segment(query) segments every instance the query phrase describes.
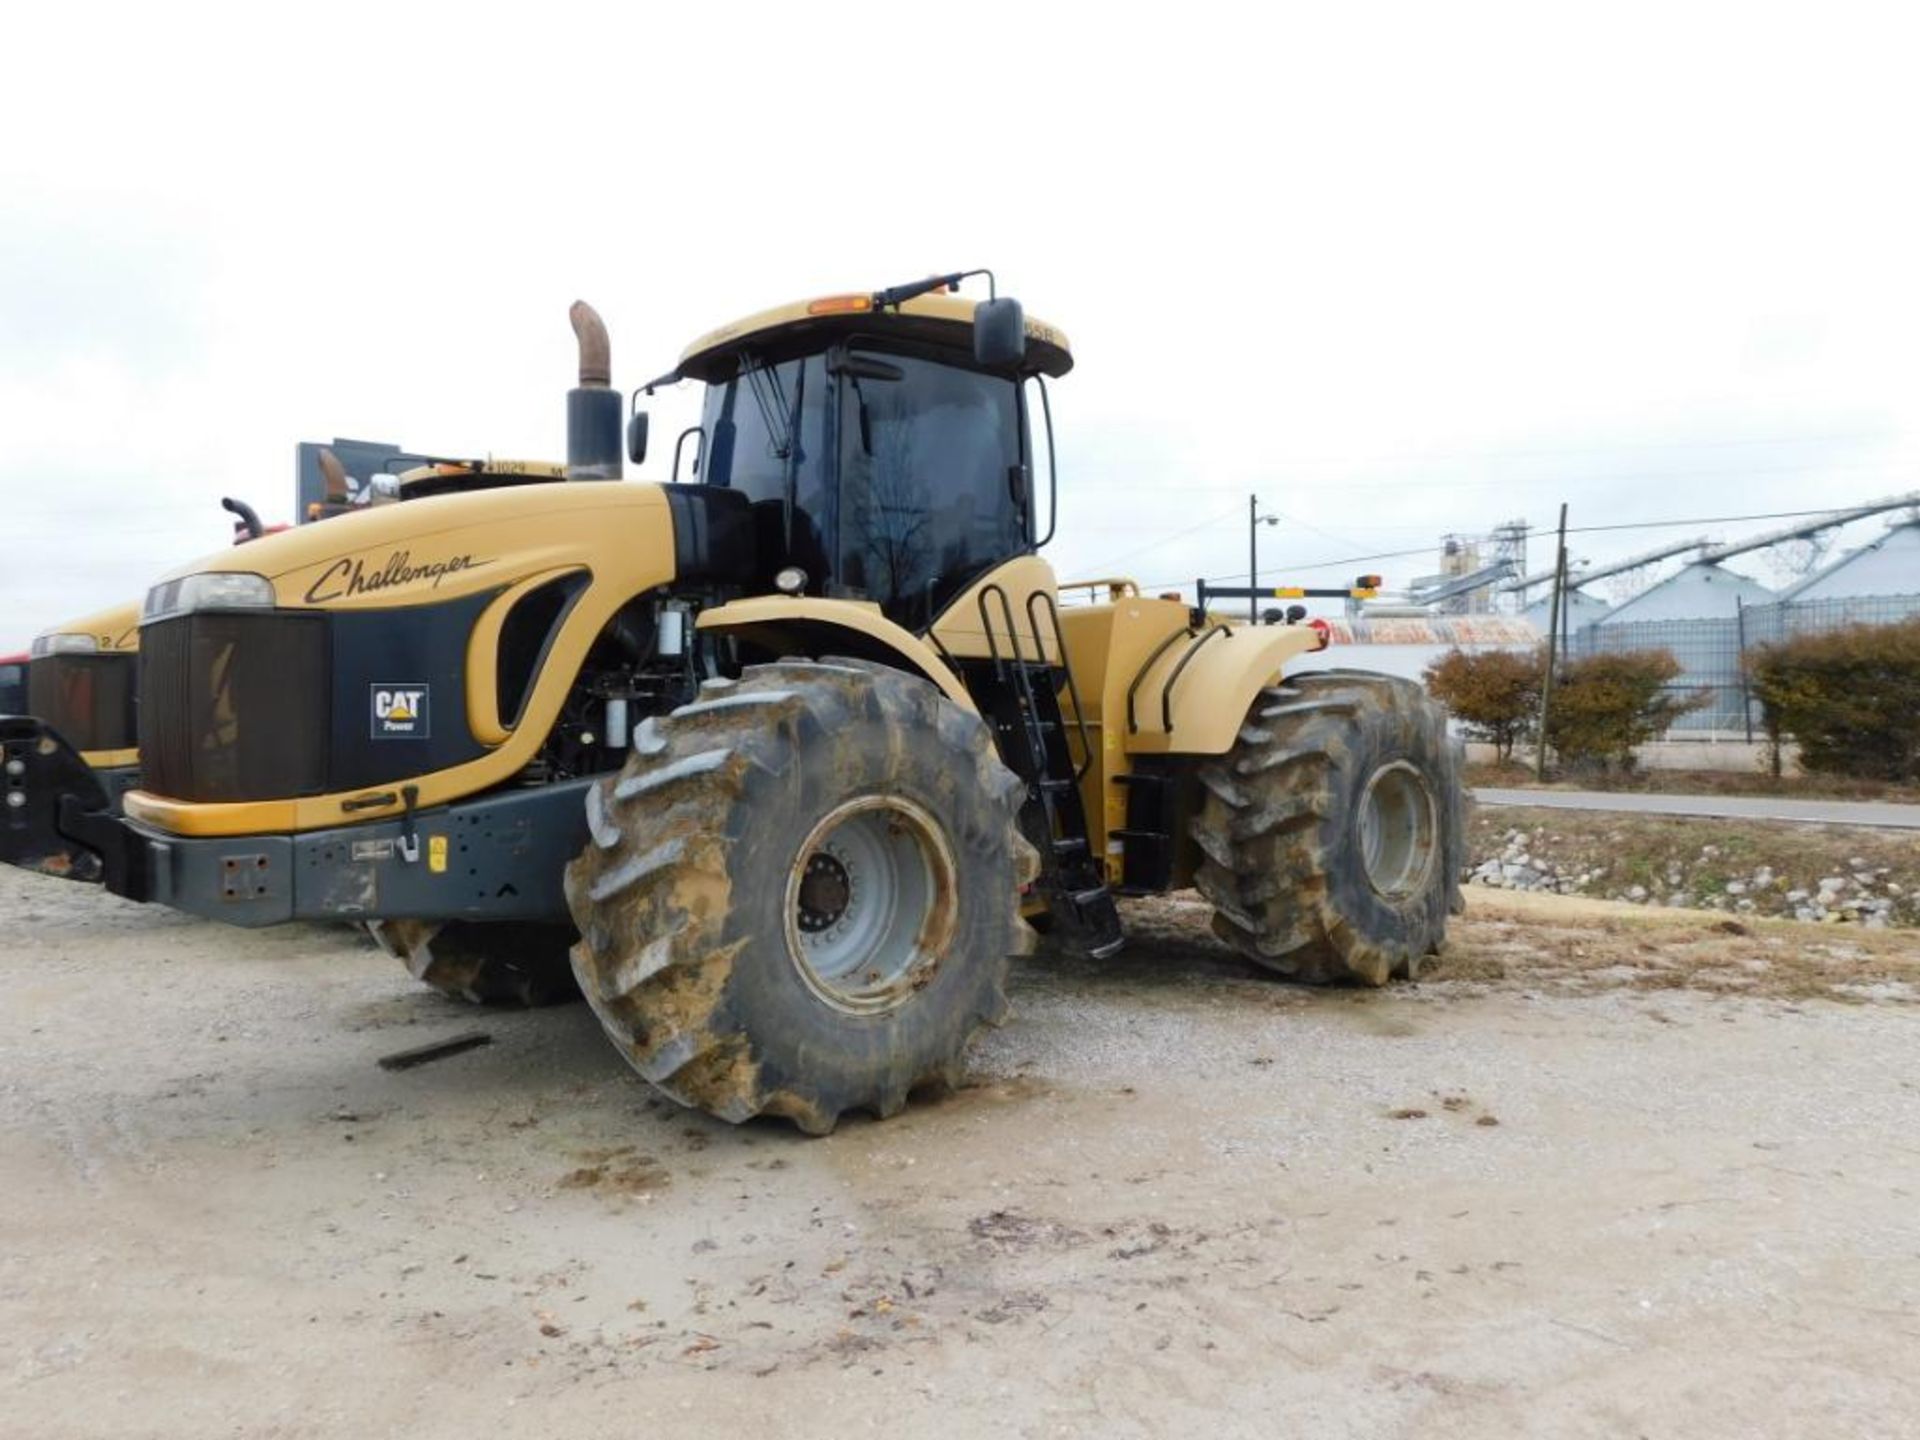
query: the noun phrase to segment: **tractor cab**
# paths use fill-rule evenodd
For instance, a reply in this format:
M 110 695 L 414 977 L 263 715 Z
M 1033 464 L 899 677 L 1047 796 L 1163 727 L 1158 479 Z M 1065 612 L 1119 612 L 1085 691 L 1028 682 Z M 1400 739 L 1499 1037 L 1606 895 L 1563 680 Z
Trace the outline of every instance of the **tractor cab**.
M 702 503 L 720 522 L 742 516 L 741 579 L 749 593 L 782 592 L 872 603 L 895 624 L 922 631 L 981 574 L 1044 543 L 1035 490 L 1031 414 L 1045 377 L 1065 375 L 1073 361 L 1060 332 L 1024 317 L 1012 299 L 974 300 L 927 292 L 957 282 L 953 276 L 891 291 L 823 298 L 759 313 L 700 338 L 658 384 L 693 378 L 707 385 L 700 426 L 679 437 L 673 478 L 698 482 Z

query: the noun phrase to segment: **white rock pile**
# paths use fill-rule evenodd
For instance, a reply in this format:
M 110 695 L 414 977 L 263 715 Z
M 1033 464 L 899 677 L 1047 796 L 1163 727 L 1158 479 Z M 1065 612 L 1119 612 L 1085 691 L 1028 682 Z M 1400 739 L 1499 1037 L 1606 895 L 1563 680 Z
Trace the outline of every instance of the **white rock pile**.
M 1873 866 L 1863 858 L 1851 858 L 1844 873 L 1823 876 L 1814 888 L 1794 888 L 1768 865 L 1730 873 L 1718 846 L 1706 845 L 1692 866 L 1671 860 L 1646 883 L 1621 884 L 1613 875 L 1617 861 L 1589 867 L 1558 863 L 1539 855 L 1545 835 L 1516 829 L 1505 831 L 1500 852 L 1480 861 L 1467 876 L 1467 883 L 1514 890 L 1591 895 L 1641 904 L 1701 908 L 1795 919 L 1811 923 L 1854 923 L 1873 930 L 1920 920 L 1920 898 L 1892 878 L 1889 866 Z
M 1537 860 L 1530 852 L 1530 838 L 1524 830 L 1507 831 L 1503 852 L 1480 863 L 1469 875 L 1468 882 L 1496 888 L 1563 893 L 1585 893 L 1589 885 L 1601 878 L 1602 871 L 1579 871 L 1542 859 Z

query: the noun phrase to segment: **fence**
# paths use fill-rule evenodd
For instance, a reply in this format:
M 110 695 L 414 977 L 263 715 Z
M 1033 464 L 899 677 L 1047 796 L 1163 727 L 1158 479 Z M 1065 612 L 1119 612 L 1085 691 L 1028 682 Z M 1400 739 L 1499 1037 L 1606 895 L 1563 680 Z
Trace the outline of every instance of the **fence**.
M 1920 616 L 1920 592 L 1912 595 L 1847 597 L 1800 602 L 1782 602 L 1741 608 L 1735 617 L 1638 622 L 1586 627 L 1572 635 L 1568 652 L 1574 656 L 1656 649 L 1671 651 L 1683 673 L 1666 690 L 1677 697 L 1706 694 L 1707 704 L 1681 717 L 1669 733 L 1679 738 L 1740 737 L 1750 739 L 1761 733 L 1760 707 L 1750 694 L 1744 671 L 1745 654 L 1757 645 L 1801 635 L 1823 633 L 1858 624 L 1885 624 Z

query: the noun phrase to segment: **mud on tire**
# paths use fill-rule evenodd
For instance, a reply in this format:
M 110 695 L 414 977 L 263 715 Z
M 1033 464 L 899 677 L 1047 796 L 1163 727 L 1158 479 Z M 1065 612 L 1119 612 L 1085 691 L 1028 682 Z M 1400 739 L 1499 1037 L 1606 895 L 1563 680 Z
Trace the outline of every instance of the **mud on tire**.
M 589 843 L 567 871 L 566 892 L 581 937 L 572 954 L 577 978 L 609 1036 L 640 1074 L 675 1100 L 736 1123 L 760 1114 L 784 1116 L 809 1133 L 828 1133 L 846 1109 L 894 1114 L 918 1085 L 959 1082 L 963 1049 L 978 1028 L 1005 1018 L 1008 956 L 1031 950 L 1033 934 L 1018 914 L 1020 888 L 1037 873 L 1037 857 L 1016 827 L 1025 787 L 997 760 L 986 725 L 922 679 L 856 660 L 791 661 L 749 668 L 739 681 L 708 681 L 695 702 L 637 728 L 626 768 L 588 791 Z
M 1201 768 L 1202 803 L 1191 830 L 1203 856 L 1195 884 L 1214 907 L 1215 934 L 1254 961 L 1301 982 L 1382 985 L 1395 976 L 1411 978 L 1444 941 L 1448 915 L 1461 909 L 1460 875 L 1466 856 L 1466 807 L 1460 746 L 1448 736 L 1444 712 L 1411 682 L 1365 672 L 1336 670 L 1294 677 L 1263 691 L 1226 756 Z

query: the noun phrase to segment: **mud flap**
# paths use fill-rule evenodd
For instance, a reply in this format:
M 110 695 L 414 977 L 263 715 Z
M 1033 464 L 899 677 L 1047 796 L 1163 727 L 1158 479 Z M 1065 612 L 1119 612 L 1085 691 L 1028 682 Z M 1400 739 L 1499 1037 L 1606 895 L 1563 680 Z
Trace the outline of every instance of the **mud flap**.
M 0 862 L 48 875 L 87 882 L 127 881 L 124 827 L 113 813 L 113 801 L 96 775 L 65 740 L 42 721 L 28 716 L 0 716 Z

